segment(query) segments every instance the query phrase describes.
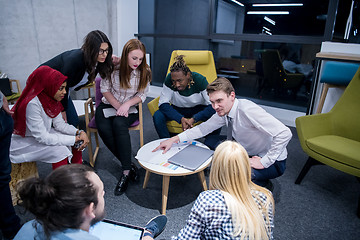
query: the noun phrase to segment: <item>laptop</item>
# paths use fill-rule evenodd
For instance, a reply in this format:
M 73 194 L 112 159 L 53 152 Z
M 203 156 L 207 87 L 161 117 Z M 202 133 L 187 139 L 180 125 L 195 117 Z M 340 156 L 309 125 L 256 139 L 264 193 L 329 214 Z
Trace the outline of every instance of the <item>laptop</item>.
M 186 147 L 168 159 L 168 162 L 186 169 L 194 171 L 210 158 L 213 155 L 214 151 L 209 149 L 208 149 L 191 144 Z
M 144 230 L 143 228 L 123 223 L 117 222 L 112 220 L 105 219 L 101 221 L 100 221 L 90 228 L 89 233 L 97 237 L 101 240 L 118 240 L 119 238 L 123 239 L 132 240 L 141 240 Z

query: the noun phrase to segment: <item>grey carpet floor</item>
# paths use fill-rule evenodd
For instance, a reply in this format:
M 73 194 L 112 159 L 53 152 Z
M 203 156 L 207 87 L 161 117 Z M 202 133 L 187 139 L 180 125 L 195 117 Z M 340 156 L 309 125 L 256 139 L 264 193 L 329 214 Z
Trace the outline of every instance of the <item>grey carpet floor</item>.
M 287 168 L 284 175 L 274 180 L 275 218 L 275 226 L 274 235 L 275 239 L 360 239 L 360 220 L 356 215 L 357 202 L 359 198 L 360 185 L 356 178 L 326 166 L 314 166 L 305 177 L 301 185 L 295 185 L 294 181 L 307 160 L 307 156 L 301 149 L 295 128 L 291 128 L 293 137 L 288 146 Z M 161 203 L 162 177 L 152 173 L 146 190 L 142 188 L 145 171 L 140 169 L 140 182 L 131 184 L 127 192 L 121 196 L 114 196 L 113 191 L 121 173 L 121 164 L 101 142 L 100 150 L 96 164 L 95 169 L 104 183 L 107 218 L 140 226 L 144 226 L 150 218 L 160 214 Z M 183 177 L 171 177 L 167 208 L 168 223 L 165 230 L 157 239 L 169 239 L 178 232 L 185 224 L 192 206 L 196 198 L 201 191 L 201 186 L 197 175 Z M 151 116 L 144 103 L 144 143 L 149 142 L 158 138 L 154 128 Z M 139 148 L 139 135 L 137 131 L 131 131 L 133 157 Z M 15 209 L 24 223 L 34 217 L 17 205 Z M 46 176 L 51 170 L 50 164 L 38 163 L 38 167 L 40 176 Z M 86 149 L 83 155 L 84 160 L 88 161 L 88 154 Z M 134 157 L 133 161 L 138 165 Z

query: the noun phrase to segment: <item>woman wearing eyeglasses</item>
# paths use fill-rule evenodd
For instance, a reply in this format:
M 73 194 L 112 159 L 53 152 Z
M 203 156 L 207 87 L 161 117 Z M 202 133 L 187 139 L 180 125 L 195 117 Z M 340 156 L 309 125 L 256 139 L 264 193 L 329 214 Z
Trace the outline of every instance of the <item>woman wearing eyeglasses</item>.
M 48 66 L 60 72 L 64 75 L 68 77 L 67 80 L 66 94 L 64 98 L 61 102 L 64 108 L 62 114 L 64 119 L 70 124 L 74 126 L 78 126 L 78 117 L 74 106 L 69 95 L 69 90 L 78 90 L 83 86 L 94 81 L 97 74 L 100 74 L 101 78 L 106 79 L 110 79 L 114 66 L 112 62 L 112 58 L 113 48 L 107 36 L 103 32 L 96 30 L 88 33 L 81 48 L 79 49 L 75 49 L 64 52 L 44 63 L 42 65 Z

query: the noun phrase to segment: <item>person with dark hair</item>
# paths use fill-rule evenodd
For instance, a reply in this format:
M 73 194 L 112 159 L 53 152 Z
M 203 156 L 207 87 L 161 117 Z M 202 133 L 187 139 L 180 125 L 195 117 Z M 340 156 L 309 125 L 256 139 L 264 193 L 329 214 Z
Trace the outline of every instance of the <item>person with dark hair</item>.
M 89 142 L 87 135 L 84 131 L 76 129 L 75 127 L 66 123 L 61 115 L 63 107 L 60 101 L 65 98 L 67 82 L 67 77 L 62 74 L 58 71 L 47 66 L 41 66 L 34 71 L 29 77 L 26 85 L 20 97 L 13 108 L 14 130 L 10 147 L 10 158 L 13 163 L 40 161 L 48 162 L 53 164 L 53 169 L 69 163 L 82 163 L 82 150 L 86 147 Z M 75 147 L 75 143 L 79 143 L 79 146 Z M 69 150 L 72 145 L 72 151 Z
M 12 202 L 11 191 L 10 193 L 9 183 L 11 179 L 11 163 L 9 157 L 9 150 L 13 128 L 13 121 L 11 116 L 14 112 L 10 111 L 6 97 L 5 97 L 0 90 L 0 230 L 2 231 L 2 235 L 7 239 L 12 239 L 20 228 L 20 219 L 16 214 Z
M 182 125 L 183 130 L 185 130 L 193 127 L 194 123 L 201 121 L 205 121 L 211 117 L 215 112 L 212 108 L 206 90 L 208 83 L 207 78 L 198 73 L 190 71 L 189 67 L 185 63 L 183 54 L 175 57 L 175 61 L 170 68 L 170 72 L 166 77 L 163 86 L 159 101 L 159 110 L 154 113 L 153 118 L 155 128 L 160 138 L 169 138 L 170 134 L 166 126 L 167 121 L 175 120 L 177 122 Z
M 102 101 L 96 110 L 95 117 L 96 125 L 100 136 L 105 144 L 109 149 L 121 162 L 123 171 L 119 181 L 114 191 L 115 195 L 119 195 L 125 192 L 128 186 L 129 180 L 138 181 L 137 167 L 131 161 L 131 145 L 130 136 L 128 128 L 140 117 L 137 108 L 138 103 L 145 101 L 151 79 L 151 71 L 146 62 L 145 56 L 146 52 L 144 44 L 137 39 L 131 39 L 124 45 L 119 65 L 116 66 L 111 79 L 102 79 L 100 85 L 103 96 Z M 117 113 L 112 116 L 106 117 L 104 113 L 107 109 L 112 109 Z
M 249 158 L 252 169 L 252 181 L 261 186 L 266 186 L 272 188 L 271 182 L 269 180 L 280 176 L 284 173 L 286 166 L 287 151 L 286 147 L 292 136 L 290 129 L 255 103 L 245 99 L 236 99 L 234 88 L 228 79 L 224 78 L 217 78 L 215 81 L 208 85 L 207 90 L 212 106 L 216 112 L 209 120 L 197 126 L 167 140 L 162 142 L 154 151 L 164 148 L 164 152 L 168 151 L 174 143 L 200 138 L 221 127 L 227 124 L 227 136 L 209 136 L 204 143 L 212 149 L 215 149 L 218 144 L 225 140 L 235 140 L 243 146 L 251 157 Z
M 84 43 L 80 49 L 75 49 L 64 52 L 44 63 L 40 66 L 48 66 L 60 72 L 64 75 L 68 77 L 67 81 L 66 94 L 64 98 L 61 102 L 64 108 L 62 113 L 65 120 L 70 124 L 77 127 L 79 122 L 77 113 L 70 97 L 69 90 L 78 90 L 83 86 L 94 81 L 97 74 L 98 74 L 104 79 L 110 79 L 114 66 L 112 62 L 112 58 L 113 48 L 107 36 L 99 30 L 89 32 L 84 39 Z
M 65 239 L 98 240 L 98 238 L 90 234 L 89 230 L 91 226 L 100 221 L 105 217 L 104 185 L 98 175 L 87 165 L 71 165 L 63 166 L 50 173 L 45 179 L 35 178 L 26 180 L 19 188 L 19 204 L 36 216 L 35 219 L 28 222 L 22 227 L 13 240 L 32 239 L 37 239 L 41 240 L 45 239 L 56 240 Z M 145 227 L 145 233 L 143 239 L 152 239 L 160 234 L 165 227 L 167 219 L 166 216 L 160 215 L 149 222 Z

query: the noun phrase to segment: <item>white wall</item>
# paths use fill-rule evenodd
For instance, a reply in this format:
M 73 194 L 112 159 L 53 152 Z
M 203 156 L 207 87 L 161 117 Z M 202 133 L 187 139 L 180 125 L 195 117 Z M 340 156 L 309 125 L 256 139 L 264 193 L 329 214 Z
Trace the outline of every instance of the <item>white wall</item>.
M 117 35 L 118 33 L 118 40 L 117 47 L 119 55 L 121 55 L 124 44 L 130 39 L 135 38 L 134 35 L 138 33 L 138 0 L 117 0 L 117 9 L 118 15 L 117 20 L 118 30 Z
M 121 54 L 122 47 L 128 39 L 134 38 L 134 34 L 138 32 L 138 0 L 132 0 L 32 0 L 18 0 L 14 1 L 4 0 L 0 0 L 0 71 L 7 73 L 10 78 L 19 79 L 21 83 L 21 87 L 24 88 L 27 77 L 42 63 L 59 54 L 67 50 L 81 47 L 84 38 L 88 32 L 98 29 L 104 32 L 109 38 L 113 46 L 115 55 Z

